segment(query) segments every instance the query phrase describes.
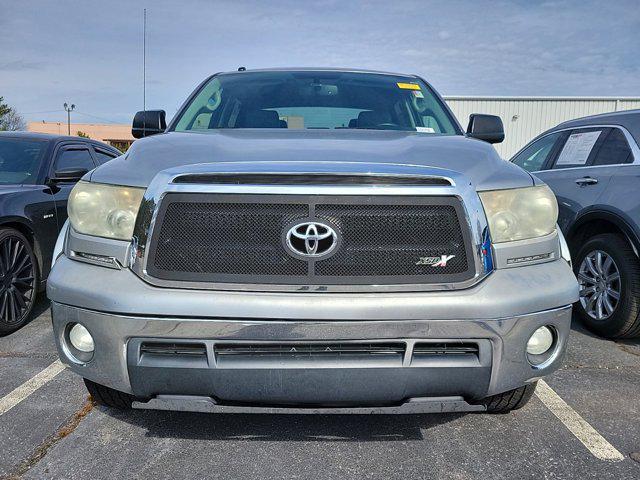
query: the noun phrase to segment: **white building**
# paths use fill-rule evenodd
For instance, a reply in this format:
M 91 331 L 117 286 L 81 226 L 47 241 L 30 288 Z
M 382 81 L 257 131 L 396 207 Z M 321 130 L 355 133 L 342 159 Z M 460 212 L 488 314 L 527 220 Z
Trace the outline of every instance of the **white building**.
M 508 159 L 529 141 L 540 133 L 564 121 L 595 114 L 640 108 L 640 97 L 513 97 L 455 96 L 445 96 L 446 101 L 462 125 L 466 129 L 470 113 L 481 113 L 497 115 L 501 117 L 505 128 L 505 142 L 495 145 L 498 152 L 503 158 Z

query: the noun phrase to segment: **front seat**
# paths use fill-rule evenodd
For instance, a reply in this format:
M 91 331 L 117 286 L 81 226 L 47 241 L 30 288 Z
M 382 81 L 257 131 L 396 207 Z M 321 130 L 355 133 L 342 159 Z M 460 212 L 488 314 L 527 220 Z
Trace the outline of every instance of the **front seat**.
M 359 113 L 357 120 L 357 128 L 369 128 L 378 126 L 382 124 L 388 123 L 392 123 L 389 113 L 385 111 L 364 111 Z
M 242 113 L 239 118 L 236 124 L 236 128 L 283 128 L 277 112 L 270 110 L 250 110 Z

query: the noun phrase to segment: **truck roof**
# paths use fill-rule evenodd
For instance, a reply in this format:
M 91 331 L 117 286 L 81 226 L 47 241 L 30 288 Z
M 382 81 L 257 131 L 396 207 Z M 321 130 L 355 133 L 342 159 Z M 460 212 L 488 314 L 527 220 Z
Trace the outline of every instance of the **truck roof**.
M 222 72 L 218 74 L 231 74 L 247 72 L 285 72 L 289 71 L 293 72 L 297 71 L 308 72 L 318 71 L 319 72 L 349 72 L 360 73 L 377 74 L 399 76 L 410 78 L 416 78 L 417 75 L 392 72 L 364 69 L 349 68 L 317 67 L 276 67 L 272 68 L 247 69 L 241 71 L 237 70 Z

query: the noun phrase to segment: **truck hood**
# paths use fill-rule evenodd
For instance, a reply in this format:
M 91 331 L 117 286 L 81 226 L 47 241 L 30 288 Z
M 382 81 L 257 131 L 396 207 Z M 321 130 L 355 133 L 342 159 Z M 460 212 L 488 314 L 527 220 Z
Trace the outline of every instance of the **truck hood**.
M 316 172 L 320 169 L 327 172 L 346 171 L 353 173 L 407 173 L 408 167 L 430 167 L 459 173 L 478 190 L 504 189 L 533 185 L 532 177 L 517 166 L 501 159 L 492 146 L 484 142 L 459 135 L 445 136 L 403 131 L 343 130 L 227 129 L 187 133 L 171 132 L 138 140 L 133 144 L 128 153 L 99 167 L 90 174 L 90 179 L 94 182 L 146 187 L 160 171 L 188 165 L 209 164 L 217 171 L 224 170 L 224 165 L 230 165 L 229 170 L 237 171 L 240 163 L 244 171 L 253 171 L 252 164 L 262 166 L 256 170 L 264 171 L 265 163 L 273 165 L 279 171 L 304 172 L 307 165 L 313 165 Z

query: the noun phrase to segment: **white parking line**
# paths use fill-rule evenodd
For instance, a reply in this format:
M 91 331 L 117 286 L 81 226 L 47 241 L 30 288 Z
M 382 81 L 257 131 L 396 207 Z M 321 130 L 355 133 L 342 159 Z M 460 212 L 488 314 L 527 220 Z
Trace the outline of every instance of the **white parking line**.
M 613 461 L 622 461 L 625 457 L 574 410 L 544 381 L 540 379 L 535 393 L 544 404 L 567 428 L 594 456 L 602 460 Z
M 59 374 L 66 367 L 58 360 L 56 360 L 46 368 L 0 399 L 0 416 L 7 412 L 24 400 Z

